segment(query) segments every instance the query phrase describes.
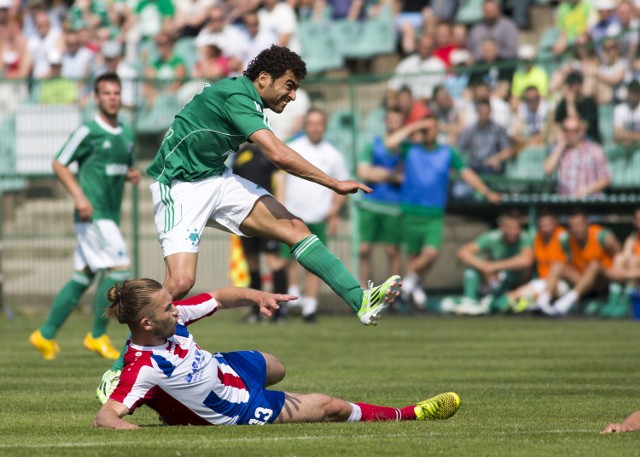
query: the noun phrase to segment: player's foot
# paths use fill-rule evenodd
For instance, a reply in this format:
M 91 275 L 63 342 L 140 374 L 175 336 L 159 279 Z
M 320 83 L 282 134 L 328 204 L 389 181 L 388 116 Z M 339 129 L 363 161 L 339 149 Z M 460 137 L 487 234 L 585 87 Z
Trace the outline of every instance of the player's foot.
M 413 300 L 414 307 L 418 310 L 425 310 L 427 307 L 427 302 L 428 298 L 427 295 L 422 288 L 418 286 L 412 291 L 411 296 Z
M 106 359 L 115 360 L 119 357 L 119 352 L 114 348 L 110 339 L 107 334 L 104 334 L 98 338 L 93 338 L 90 331 L 88 332 L 84 339 L 83 344 L 85 348 L 89 350 L 97 353 Z
M 31 334 L 29 338 L 29 342 L 39 351 L 45 360 L 54 360 L 60 350 L 59 346 L 55 340 L 51 339 L 47 339 L 43 337 L 39 329 L 37 329 Z
M 400 294 L 400 290 L 402 286 L 402 282 L 399 275 L 393 275 L 382 284 L 375 288 L 370 280 L 368 289 L 364 291 L 362 303 L 361 307 L 357 314 L 361 322 L 368 326 L 375 326 L 382 313 L 389 305 L 393 303 Z
M 438 420 L 447 419 L 456 414 L 460 407 L 460 398 L 458 394 L 453 392 L 449 392 L 439 394 L 433 397 L 418 403 L 414 409 L 417 420 Z
M 120 377 L 121 371 L 119 370 L 115 371 L 110 369 L 104 373 L 102 377 L 101 382 L 97 389 L 96 394 L 98 400 L 101 404 L 105 404 L 114 390 L 118 384 Z

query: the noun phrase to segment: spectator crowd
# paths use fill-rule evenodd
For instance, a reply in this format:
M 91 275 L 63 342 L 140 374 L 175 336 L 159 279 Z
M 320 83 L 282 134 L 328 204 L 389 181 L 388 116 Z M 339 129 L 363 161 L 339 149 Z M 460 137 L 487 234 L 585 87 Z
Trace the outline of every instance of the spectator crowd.
M 349 157 L 359 153 L 357 175 L 378 188 L 378 195 L 360 202 L 369 226 L 361 248 L 361 270 L 366 276 L 373 243 L 385 244 L 391 273 L 400 273 L 399 241 L 388 227 L 372 232 L 379 215 L 409 215 L 408 226 L 424 228 L 430 235 L 419 239 L 412 233 L 405 299 L 424 309 L 427 299 L 420 285 L 438 256 L 446 198 L 501 200 L 492 184 L 527 173 L 555 186 L 555 193 L 563 198 L 597 199 L 618 183 L 615 171 L 640 165 L 636 146 L 640 139 L 640 0 L 561 0 L 544 7 L 550 21 L 542 26 L 531 19 L 534 0 L 515 1 L 273 0 L 0 0 L 0 120 L 14 113 L 21 103 L 91 105 L 90 80 L 106 72 L 116 71 L 122 79 L 123 111 L 147 113 L 150 124 L 157 125 L 156 109 L 184 105 L 204 83 L 240 74 L 255 55 L 275 43 L 306 55 L 303 25 L 312 22 L 330 25 L 346 21 L 361 24 L 388 16 L 395 27 L 398 62 L 380 97 L 380 108 L 368 116 L 378 118 L 357 151 L 339 151 Z M 464 297 L 443 301 L 444 310 L 469 314 L 533 308 L 550 315 L 564 315 L 581 299 L 608 290 L 610 308 L 599 310 L 606 315 L 619 315 L 626 292 L 632 289 L 639 250 L 621 244 L 607 228 L 591 224 L 584 213 L 567 214 L 565 230 L 552 213 L 540 213 L 536 236 L 528 240 L 520 216 L 507 212 L 500 217 L 497 229 L 460 248 L 459 259 L 465 266 Z M 274 131 L 283 141 L 298 136 L 312 103 L 307 93 L 300 89 L 297 101 L 280 115 L 270 115 Z M 425 182 L 404 165 L 441 167 L 430 183 L 440 185 L 438 201 L 421 199 L 416 193 Z M 331 125 L 331 113 L 316 111 L 323 129 Z M 477 18 L 464 17 L 470 3 L 477 4 Z M 450 171 L 462 178 L 449 181 Z M 525 33 L 538 41 L 523 39 Z

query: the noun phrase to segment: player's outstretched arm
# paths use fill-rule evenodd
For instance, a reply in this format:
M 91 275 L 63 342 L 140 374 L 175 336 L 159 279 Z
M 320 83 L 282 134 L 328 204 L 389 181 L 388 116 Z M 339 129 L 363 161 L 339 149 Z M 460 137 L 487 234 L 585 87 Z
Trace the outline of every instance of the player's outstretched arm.
M 276 294 L 248 288 L 226 287 L 211 291 L 210 294 L 218 303 L 219 309 L 228 309 L 240 307 L 256 305 L 260 307 L 260 312 L 266 316 L 271 317 L 273 311 L 279 309 L 278 302 L 286 302 L 297 299 L 298 297 L 286 294 Z
M 263 129 L 255 132 L 251 135 L 250 140 L 261 148 L 265 157 L 270 161 L 283 170 L 292 175 L 321 185 L 341 194 L 357 193 L 358 189 L 370 194 L 372 191 L 369 187 L 359 182 L 351 180 L 345 181 L 340 181 L 326 174 L 318 168 L 310 163 L 294 150 L 290 148 L 281 141 L 269 129 Z
M 629 432 L 640 431 L 640 411 L 636 411 L 621 423 L 613 423 L 608 425 L 603 431 L 603 433 Z
M 100 409 L 95 418 L 93 424 L 95 428 L 126 429 L 135 429 L 140 428 L 136 425 L 128 422 L 121 418 L 130 412 L 128 408 L 122 403 L 112 400 L 108 400 Z

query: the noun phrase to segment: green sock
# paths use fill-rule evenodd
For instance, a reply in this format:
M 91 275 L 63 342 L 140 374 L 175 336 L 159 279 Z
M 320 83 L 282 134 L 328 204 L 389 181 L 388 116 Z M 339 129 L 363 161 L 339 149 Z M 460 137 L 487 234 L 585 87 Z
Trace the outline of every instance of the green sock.
M 103 315 L 105 310 L 110 304 L 107 298 L 107 293 L 110 288 L 114 286 L 116 282 L 124 281 L 130 278 L 131 274 L 130 270 L 114 270 L 107 272 L 103 272 L 103 274 L 97 290 L 94 305 L 94 320 L 92 330 L 92 338 L 98 338 L 105 334 L 109 319 Z
M 72 277 L 58 293 L 54 299 L 51 309 L 46 321 L 40 329 L 42 336 L 47 339 L 53 339 L 60 328 L 74 309 L 77 307 L 79 299 L 91 284 L 94 277 L 94 275 L 81 272 L 74 272 Z
M 620 304 L 622 295 L 623 289 L 621 284 L 616 282 L 611 282 L 609 285 L 609 299 L 608 303 L 617 305 Z
M 291 253 L 304 268 L 319 277 L 357 313 L 362 305 L 363 291 L 358 282 L 351 274 L 340 260 L 328 250 L 324 244 L 314 234 L 294 244 L 291 248 Z
M 479 299 L 478 298 L 478 290 L 480 283 L 480 275 L 475 269 L 469 268 L 464 269 L 463 290 L 463 295 L 468 298 L 475 300 Z
M 119 355 L 118 359 L 116 359 L 112 365 L 111 370 L 114 371 L 122 371 L 122 370 L 124 366 L 124 355 L 127 349 L 127 342 L 125 339 L 125 343 L 124 343 Z M 128 340 L 129 336 L 127 339 Z

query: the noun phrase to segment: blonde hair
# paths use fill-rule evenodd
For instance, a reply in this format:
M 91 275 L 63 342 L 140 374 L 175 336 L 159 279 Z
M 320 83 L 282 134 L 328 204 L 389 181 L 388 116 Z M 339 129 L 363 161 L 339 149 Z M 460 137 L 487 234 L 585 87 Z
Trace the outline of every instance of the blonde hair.
M 153 279 L 145 278 L 131 280 L 125 281 L 110 288 L 107 293 L 107 297 L 110 303 L 104 314 L 108 318 L 116 319 L 121 323 L 126 324 L 130 327 L 135 326 L 140 316 L 142 310 L 151 303 L 152 295 L 162 289 L 162 285 Z

